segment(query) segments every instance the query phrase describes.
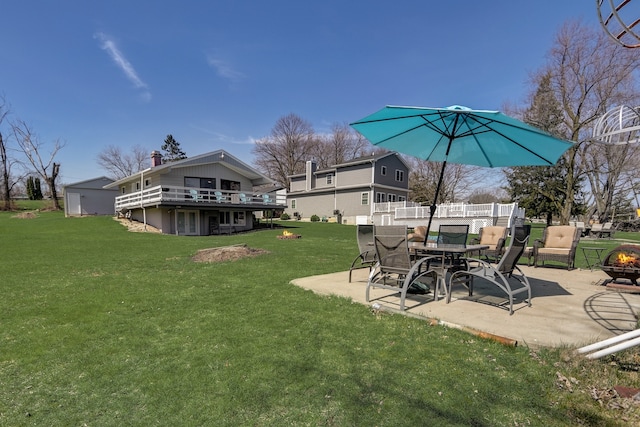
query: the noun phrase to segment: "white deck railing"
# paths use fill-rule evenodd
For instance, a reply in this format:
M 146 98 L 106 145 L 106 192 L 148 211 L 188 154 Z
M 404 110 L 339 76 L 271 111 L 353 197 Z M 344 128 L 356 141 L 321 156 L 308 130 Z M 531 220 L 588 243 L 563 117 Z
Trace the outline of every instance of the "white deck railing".
M 524 209 L 518 208 L 516 203 L 506 204 L 493 203 L 483 204 L 451 203 L 437 205 L 433 218 L 463 218 L 486 217 L 524 217 Z M 392 203 L 376 203 L 374 206 L 374 213 L 393 213 L 396 219 L 419 219 L 428 218 L 430 214 L 430 207 L 409 202 L 394 202 Z
M 156 186 L 144 190 L 117 196 L 115 199 L 115 210 L 120 211 L 124 209 L 130 209 L 138 207 L 146 207 L 163 203 L 193 203 L 216 206 L 233 205 L 245 204 L 254 206 L 259 205 L 269 208 L 286 206 L 286 196 L 274 193 L 254 194 L 238 191 L 207 189 L 209 188 L 199 188 L 168 186 Z

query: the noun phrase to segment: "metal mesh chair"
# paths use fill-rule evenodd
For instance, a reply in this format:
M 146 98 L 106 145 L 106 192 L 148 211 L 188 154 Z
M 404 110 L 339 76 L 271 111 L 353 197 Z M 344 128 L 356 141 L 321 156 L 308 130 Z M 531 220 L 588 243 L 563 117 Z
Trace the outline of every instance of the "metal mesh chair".
M 426 268 L 434 257 L 426 257 L 415 260 L 411 257 L 408 244 L 406 226 L 374 226 L 374 245 L 378 261 L 370 274 L 366 289 L 366 301 L 370 302 L 370 288 L 380 288 L 400 293 L 400 310 L 404 310 L 406 296 L 412 287 L 419 289 L 435 286 L 437 288 L 439 282 L 436 271 Z M 438 293 L 438 288 L 433 290 Z
M 371 271 L 377 260 L 374 245 L 374 240 L 373 236 L 374 230 L 374 225 L 366 225 L 357 225 L 356 233 L 359 252 L 358 256 L 352 262 L 349 272 L 349 282 L 352 282 L 352 271 L 356 269 L 367 268 Z
M 469 268 L 467 271 L 460 270 L 452 273 L 448 282 L 447 297 L 447 303 L 450 303 L 452 285 L 466 282 L 460 278 L 471 278 L 467 283 L 469 296 L 473 296 L 473 283 L 475 278 L 483 279 L 493 284 L 503 291 L 507 294 L 510 314 L 513 314 L 513 304 L 514 296 L 523 293 L 527 293 L 526 301 L 528 306 L 531 306 L 531 288 L 528 279 L 518 266 L 517 264 L 524 251 L 530 235 L 530 225 L 515 226 L 510 242 L 509 246 L 497 265 L 480 259 L 466 258 Z M 515 279 L 516 283 L 512 280 L 511 283 L 509 279 Z

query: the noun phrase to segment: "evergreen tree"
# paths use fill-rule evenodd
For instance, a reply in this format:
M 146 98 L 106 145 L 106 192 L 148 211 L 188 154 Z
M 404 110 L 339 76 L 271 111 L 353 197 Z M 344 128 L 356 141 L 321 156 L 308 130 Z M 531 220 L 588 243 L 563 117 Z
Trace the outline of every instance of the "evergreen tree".
M 29 200 L 34 200 L 34 181 L 32 175 L 27 178 L 26 186 L 26 190 L 27 196 Z
M 167 162 L 178 161 L 176 160 L 186 159 L 187 157 L 186 153 L 180 148 L 180 143 L 174 139 L 174 138 L 170 133 L 164 141 L 164 143 L 161 147 L 162 151 L 164 152 L 163 157 L 163 161 Z
M 41 200 L 44 198 L 43 195 L 41 188 L 41 182 L 39 177 L 36 177 L 33 181 L 33 195 L 34 199 L 32 200 Z
M 566 157 L 561 157 L 554 166 L 537 166 L 515 167 L 506 169 L 505 174 L 509 187 L 505 188 L 513 201 L 526 210 L 528 216 L 544 216 L 548 225 L 552 223 L 553 216 L 558 216 L 569 198 L 566 185 L 568 170 Z M 560 137 L 563 119 L 562 109 L 551 87 L 551 78 L 550 73 L 542 76 L 529 108 L 523 114 L 524 121 L 543 130 Z M 581 179 L 575 179 L 570 199 L 574 201 L 572 208 L 572 214 L 576 215 L 584 212 L 584 206 L 581 202 Z

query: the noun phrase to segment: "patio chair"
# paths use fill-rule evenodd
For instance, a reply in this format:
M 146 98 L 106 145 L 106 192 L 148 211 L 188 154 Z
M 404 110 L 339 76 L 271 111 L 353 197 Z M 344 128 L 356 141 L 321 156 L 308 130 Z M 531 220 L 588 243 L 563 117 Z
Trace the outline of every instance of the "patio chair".
M 223 195 L 222 192 L 218 191 L 215 191 L 214 193 L 217 202 L 221 202 L 226 201 L 226 196 Z
M 380 288 L 400 293 L 400 310 L 404 310 L 407 292 L 427 293 L 431 285 L 436 288 L 432 290 L 437 294 L 439 281 L 436 271 L 425 268 L 433 257 L 423 257 L 413 261 L 410 253 L 407 238 L 407 226 L 374 226 L 374 233 L 373 238 L 376 255 L 378 261 L 370 273 L 366 289 L 366 302 L 370 301 L 370 288 Z
M 268 204 L 272 203 L 272 201 L 270 195 L 265 193 L 265 194 L 262 195 L 263 201 L 264 204 Z
M 489 248 L 481 251 L 479 255 L 484 257 L 485 259 L 490 260 L 498 261 L 504 252 L 506 239 L 508 230 L 507 227 L 501 226 L 488 226 L 480 228 L 479 233 L 477 238 L 471 239 L 470 244 L 474 244 L 489 245 Z
M 413 232 L 408 234 L 408 240 L 411 242 L 423 242 L 425 238 L 427 226 L 415 226 Z
M 498 263 L 494 264 L 481 259 L 465 258 L 469 268 L 466 272 L 462 270 L 453 272 L 449 278 L 446 303 L 450 303 L 453 284 L 464 283 L 468 288 L 468 295 L 473 296 L 474 279 L 482 279 L 496 286 L 508 295 L 509 315 L 513 314 L 513 304 L 514 296 L 523 293 L 527 294 L 526 301 L 528 306 L 531 306 L 531 288 L 528 279 L 517 265 L 519 259 L 524 251 L 530 235 L 530 225 L 524 225 L 515 227 L 508 247 Z M 465 284 L 464 278 L 471 278 Z
M 457 225 L 458 224 L 450 225 L 443 224 L 439 226 L 439 231 L 437 239 L 437 246 L 446 245 L 457 245 L 462 246 L 466 245 L 467 241 L 469 225 L 465 224 Z M 460 261 L 462 254 L 449 254 L 446 263 L 450 271 L 461 268 L 466 269 L 466 265 Z
M 594 237 L 601 238 L 607 237 L 608 238 L 612 238 L 614 231 L 612 222 L 607 222 L 603 224 L 596 223 L 592 225 L 591 233 Z
M 533 246 L 533 262 L 535 267 L 544 266 L 545 261 L 554 261 L 566 263 L 568 270 L 574 268 L 575 256 L 577 247 L 580 237 L 580 233 L 578 228 L 574 226 L 564 225 L 548 226 L 544 230 L 542 239 L 535 239 Z
M 245 193 L 240 193 L 239 195 L 239 199 L 241 203 L 248 203 L 248 198 Z
M 456 225 L 448 225 L 442 224 L 439 228 L 439 232 L 437 242 L 438 245 L 444 244 L 449 245 L 465 245 L 467 241 L 469 225 L 468 224 Z
M 373 239 L 374 226 L 362 224 L 357 226 L 356 234 L 359 251 L 359 255 L 352 262 L 349 272 L 349 284 L 352 280 L 352 271 L 356 269 L 369 268 L 370 273 L 377 260 Z

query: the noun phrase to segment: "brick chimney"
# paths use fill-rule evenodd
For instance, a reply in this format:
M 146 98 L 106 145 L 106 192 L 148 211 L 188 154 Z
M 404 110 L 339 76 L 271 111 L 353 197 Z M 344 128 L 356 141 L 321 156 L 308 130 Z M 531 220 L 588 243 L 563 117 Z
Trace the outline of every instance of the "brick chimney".
M 151 154 L 151 167 L 153 167 L 160 166 L 162 163 L 162 154 L 159 152 L 154 150 Z

